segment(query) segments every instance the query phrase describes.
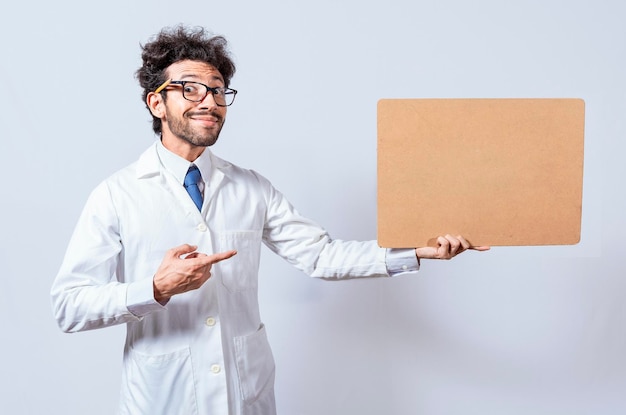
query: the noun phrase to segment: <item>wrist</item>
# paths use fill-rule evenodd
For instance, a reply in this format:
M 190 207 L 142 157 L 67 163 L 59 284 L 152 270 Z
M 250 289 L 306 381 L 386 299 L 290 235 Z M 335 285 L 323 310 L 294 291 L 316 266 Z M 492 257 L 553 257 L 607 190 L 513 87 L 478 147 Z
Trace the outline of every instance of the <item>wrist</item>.
M 153 279 L 153 290 L 154 300 L 163 306 L 166 305 L 171 297 L 163 293 L 157 286 L 155 279 Z

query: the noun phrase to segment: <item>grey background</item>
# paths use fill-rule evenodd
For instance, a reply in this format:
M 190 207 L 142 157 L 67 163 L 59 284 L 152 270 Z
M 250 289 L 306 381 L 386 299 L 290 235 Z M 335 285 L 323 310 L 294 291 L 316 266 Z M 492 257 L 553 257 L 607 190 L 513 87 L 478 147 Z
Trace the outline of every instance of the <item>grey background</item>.
M 154 139 L 133 73 L 140 64 L 140 45 L 163 26 L 179 23 L 204 26 L 228 38 L 239 69 L 231 85 L 240 91 L 215 150 L 216 154 L 266 175 L 302 212 L 323 224 L 336 239 L 374 239 L 376 235 L 376 103 L 379 98 L 558 97 L 582 98 L 587 102 L 582 242 L 576 246 L 496 248 L 485 254 L 470 252 L 450 262 L 425 262 L 418 276 L 337 283 L 311 280 L 265 250 L 261 273 L 262 312 L 277 361 L 277 397 L 279 413 L 290 415 L 347 414 L 621 414 L 626 412 L 626 322 L 624 245 L 626 199 L 624 195 L 625 34 L 626 7 L 618 0 L 442 1 L 330 1 L 302 2 L 122 1 L 92 2 L 39 0 L 6 3 L 0 19 L 0 95 L 2 215 L 0 324 L 2 328 L 0 390 L 3 414 L 112 414 L 117 404 L 124 326 L 72 335 L 60 333 L 51 315 L 49 289 L 86 196 L 100 180 L 134 160 Z

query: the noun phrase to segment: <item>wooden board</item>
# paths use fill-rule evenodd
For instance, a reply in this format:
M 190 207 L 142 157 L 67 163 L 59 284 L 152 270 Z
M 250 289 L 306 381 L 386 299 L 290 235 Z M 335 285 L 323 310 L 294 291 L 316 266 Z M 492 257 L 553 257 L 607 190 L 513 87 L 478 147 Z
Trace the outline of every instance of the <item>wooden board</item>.
M 580 237 L 582 194 L 584 128 L 584 101 L 580 99 L 383 99 L 378 102 L 378 241 L 382 247 L 417 247 L 435 244 L 435 237 L 446 233 L 463 235 L 473 245 L 507 246 L 518 245 L 567 245 L 579 243 Z

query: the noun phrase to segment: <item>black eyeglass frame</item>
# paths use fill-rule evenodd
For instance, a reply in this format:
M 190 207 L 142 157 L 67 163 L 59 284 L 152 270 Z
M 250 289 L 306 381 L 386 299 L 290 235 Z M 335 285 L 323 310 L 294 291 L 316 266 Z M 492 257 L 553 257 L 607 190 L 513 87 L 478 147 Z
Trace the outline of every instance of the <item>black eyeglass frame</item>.
M 174 80 L 168 79 L 155 90 L 154 93 L 157 94 L 164 90 L 168 86 L 173 84 L 182 86 L 182 92 L 183 98 L 189 101 L 194 102 L 200 102 L 205 99 L 209 92 L 213 95 L 216 105 L 223 107 L 229 106 L 233 104 L 237 93 L 237 90 L 231 88 L 221 87 L 211 87 L 207 85 L 200 82 L 194 81 L 188 81 Z M 201 99 L 195 100 L 187 98 L 185 94 L 185 85 L 189 83 L 201 85 L 206 88 L 206 93 Z M 220 93 L 225 97 L 232 94 L 233 95 L 231 103 L 226 104 L 222 104 L 218 103 L 215 99 L 215 94 L 221 95 Z

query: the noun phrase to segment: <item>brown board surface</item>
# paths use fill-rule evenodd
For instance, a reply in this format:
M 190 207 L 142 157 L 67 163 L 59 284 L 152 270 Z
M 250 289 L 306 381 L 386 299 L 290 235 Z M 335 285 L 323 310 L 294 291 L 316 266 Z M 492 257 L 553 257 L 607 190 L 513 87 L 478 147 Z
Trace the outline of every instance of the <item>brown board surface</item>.
M 436 236 L 445 234 L 462 235 L 474 246 L 571 245 L 579 242 L 581 225 L 584 129 L 584 101 L 580 99 L 383 99 L 378 102 L 378 244 L 384 247 L 414 247 L 434 245 Z

